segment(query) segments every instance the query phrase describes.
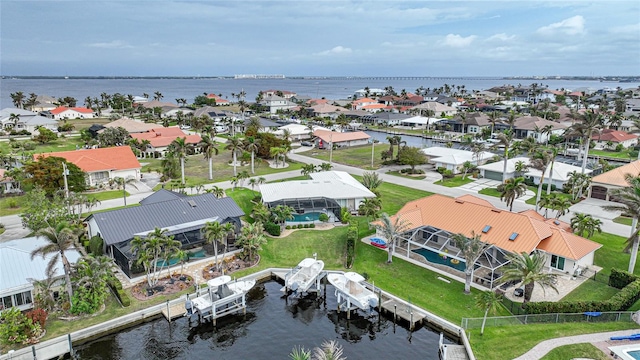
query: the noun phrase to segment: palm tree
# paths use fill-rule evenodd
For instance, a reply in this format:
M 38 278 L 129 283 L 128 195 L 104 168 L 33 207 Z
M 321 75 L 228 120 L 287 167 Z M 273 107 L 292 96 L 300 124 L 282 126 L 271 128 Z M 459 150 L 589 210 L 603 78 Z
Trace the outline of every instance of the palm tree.
M 271 218 L 272 216 L 270 211 L 268 207 L 262 202 L 256 202 L 258 203 L 254 203 L 254 205 L 251 211 L 251 216 L 255 222 L 267 223 Z
M 551 204 L 553 209 L 557 211 L 555 218 L 559 219 L 560 216 L 565 215 L 573 204 L 569 198 L 562 196 L 555 194 L 552 194 L 557 196 L 552 196 L 552 200 Z
M 133 177 L 129 177 L 126 179 L 122 177 L 117 177 L 113 179 L 116 181 L 117 186 L 122 186 L 123 194 L 124 206 L 127 206 L 126 199 L 126 194 L 127 196 L 126 189 L 126 185 L 128 184 L 136 189 L 138 189 L 136 185 L 135 184 L 138 180 Z
M 392 257 L 395 252 L 395 248 L 397 239 L 404 233 L 410 230 L 410 223 L 404 219 L 403 219 L 398 216 L 393 220 L 391 218 L 387 213 L 383 213 L 380 220 L 380 224 L 376 225 L 376 229 L 387 241 L 391 243 L 391 246 L 388 247 L 388 256 L 387 263 L 392 263 Z
M 483 336 L 484 329 L 486 322 L 487 316 L 491 311 L 491 313 L 495 312 L 496 308 L 500 306 L 502 298 L 502 296 L 490 290 L 488 291 L 484 291 L 478 294 L 475 299 L 475 303 L 478 308 L 485 310 L 480 335 Z
M 460 249 L 465 260 L 465 281 L 464 294 L 471 294 L 471 284 L 475 267 L 475 263 L 484 252 L 489 245 L 481 240 L 481 235 L 471 231 L 471 238 L 459 233 L 451 235 L 451 239 L 459 250 Z
M 202 135 L 201 140 L 198 144 L 198 146 L 204 157 L 208 161 L 209 169 L 209 180 L 213 180 L 212 162 L 213 154 L 218 155 L 219 151 L 216 141 L 209 136 L 205 134 L 206 135 Z
M 632 217 L 631 234 L 627 241 L 623 252 L 631 252 L 631 257 L 628 269 L 628 272 L 633 273 L 635 268 L 635 264 L 637 259 L 639 239 L 638 234 L 638 220 L 640 217 L 640 175 L 636 176 L 629 174 L 625 174 L 625 179 L 629 186 L 611 190 L 611 196 L 616 198 L 618 204 L 602 206 L 603 209 L 610 211 L 621 211 L 625 216 Z
M 381 178 L 380 180 L 379 174 L 374 172 L 365 172 L 362 177 L 361 183 L 362 181 L 362 183 L 365 187 L 373 192 L 376 189 L 384 182 Z
M 301 170 L 302 175 L 306 177 L 309 177 L 310 174 L 317 171 L 316 166 L 313 164 L 304 164 Z
M 78 235 L 67 223 L 62 222 L 37 231 L 37 235 L 43 237 L 48 243 L 31 251 L 31 259 L 35 258 L 38 254 L 44 258 L 48 255 L 54 254 L 51 258 L 47 266 L 49 268 L 54 268 L 60 259 L 62 260 L 65 277 L 65 284 L 69 299 L 70 305 L 73 297 L 73 292 L 71 280 L 71 264 L 66 256 L 65 252 L 75 247 L 78 240 Z
M 20 120 L 20 115 L 18 114 L 10 113 L 8 121 L 10 124 L 11 122 L 14 129 L 17 127 L 17 126 Z
M 573 232 L 580 236 L 585 236 L 585 232 L 587 238 L 591 238 L 596 232 L 601 233 L 602 231 L 601 227 L 602 221 L 588 214 L 576 213 L 571 219 L 570 225 Z
M 158 271 L 158 263 L 161 258 L 163 248 L 164 240 L 167 236 L 166 233 L 166 229 L 155 228 L 152 232 L 148 233 L 146 237 L 134 236 L 130 243 L 131 248 L 131 252 L 137 258 L 136 263 L 143 266 L 145 270 L 148 288 L 153 288 L 157 283 L 159 274 Z
M 243 227 L 239 236 L 237 240 L 237 244 L 243 248 L 243 252 L 247 254 L 249 261 L 253 261 L 255 252 L 261 250 L 261 246 L 267 242 L 267 240 L 264 234 L 264 229 L 262 223 L 258 222 L 253 223 L 255 224 L 248 224 Z
M 237 154 L 243 150 L 243 145 L 241 140 L 237 138 L 233 137 L 232 137 L 227 140 L 227 142 L 225 148 L 226 150 L 230 150 L 232 153 L 234 176 L 237 176 Z
M 527 187 L 524 182 L 524 178 L 520 177 L 516 178 L 511 178 L 506 180 L 503 184 L 499 185 L 497 189 L 501 194 L 500 199 L 506 202 L 506 205 L 509 206 L 509 210 L 512 211 L 513 203 L 515 199 L 520 197 L 526 193 Z
M 318 171 L 330 171 L 332 169 L 333 165 L 327 162 L 324 162 L 320 164 L 319 167 L 320 170 Z
M 15 93 L 11 93 L 10 96 L 15 107 L 18 108 L 22 109 L 23 108 L 23 104 L 25 97 L 24 93 L 20 91 L 19 91 Z
M 494 147 L 503 147 L 503 182 L 507 181 L 507 163 L 509 156 L 509 148 L 513 139 L 513 135 L 510 131 L 506 131 L 506 132 L 498 134 L 496 138 L 499 142 L 494 145 Z
M 540 284 L 543 289 L 549 287 L 558 292 L 557 288 L 555 287 L 556 275 L 544 271 L 544 266 L 546 262 L 546 255 L 536 252 L 530 255 L 523 251 L 521 254 L 510 254 L 506 256 L 510 262 L 503 274 L 503 281 L 517 281 L 524 285 L 524 298 L 523 305 L 530 301 L 536 283 Z
M 545 150 L 535 151 L 530 160 L 530 167 L 534 169 L 539 170 L 541 173 L 539 181 L 537 194 L 536 201 L 536 212 L 539 210 L 538 205 L 542 192 L 542 186 L 544 182 L 544 178 L 546 171 L 548 167 L 551 162 L 551 154 Z
M 274 222 L 275 222 L 283 226 L 287 220 L 293 219 L 293 215 L 295 211 L 292 207 L 285 205 L 278 205 L 271 209 L 271 213 L 274 218 Z
M 216 270 L 219 270 L 218 257 L 218 242 L 222 240 L 226 236 L 228 232 L 222 224 L 216 221 L 212 222 L 207 222 L 200 230 L 204 237 L 207 244 L 212 243 L 214 248 L 214 262 Z
M 515 168 L 516 176 L 518 177 L 522 177 L 527 170 L 528 172 L 529 165 L 523 161 L 522 160 L 515 162 Z
M 602 127 L 602 120 L 600 115 L 591 110 L 579 116 L 581 121 L 574 124 L 568 129 L 568 134 L 580 137 L 583 143 L 584 156 L 582 166 L 582 173 L 585 173 L 588 157 L 590 142 L 593 134 L 599 132 Z
M 161 92 L 157 91 L 155 93 L 154 91 L 154 96 L 153 100 L 159 101 L 164 97 Z
M 207 193 L 211 193 L 217 198 L 221 198 L 225 196 L 224 189 L 223 189 L 217 186 L 213 186 L 211 189 L 207 189 L 206 191 Z
M 559 148 L 555 147 L 551 147 L 548 149 L 551 161 L 550 166 L 550 170 L 549 179 L 546 191 L 547 194 L 550 194 L 552 182 L 553 182 L 553 171 L 556 158 L 557 157 L 559 152 Z
M 360 204 L 358 208 L 358 214 L 362 216 L 366 216 L 367 218 L 374 219 L 378 215 L 381 210 L 382 206 L 380 198 L 376 197 L 371 198 L 365 198 Z
M 336 340 L 332 340 L 330 341 L 324 341 L 321 346 L 314 348 L 313 355 L 313 360 L 346 360 L 346 357 L 343 356 L 343 351 L 342 347 L 338 344 Z
M 255 153 L 258 151 L 259 147 L 259 139 L 256 138 L 252 136 L 250 136 L 246 138 L 243 146 L 245 150 L 250 152 L 251 154 L 251 173 L 255 175 L 254 165 Z
M 181 182 L 184 186 L 185 182 L 185 169 L 184 165 L 186 157 L 193 149 L 193 144 L 187 143 L 186 141 L 186 137 L 181 138 L 176 138 L 169 146 L 169 151 L 180 159 L 181 175 Z

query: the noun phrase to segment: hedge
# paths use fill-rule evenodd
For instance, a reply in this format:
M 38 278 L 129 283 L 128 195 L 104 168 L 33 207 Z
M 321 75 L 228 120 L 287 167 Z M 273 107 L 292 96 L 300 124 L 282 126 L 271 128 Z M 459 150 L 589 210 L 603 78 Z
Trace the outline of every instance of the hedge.
M 613 268 L 610 275 L 608 285 L 614 287 L 618 289 L 622 289 L 631 283 L 639 279 L 639 277 L 626 271 L 620 270 Z
M 131 305 L 131 300 L 127 294 L 125 293 L 119 280 L 114 276 L 110 276 L 107 282 L 108 285 L 124 307 L 127 307 Z
M 266 232 L 271 235 L 274 236 L 280 236 L 281 232 L 281 226 L 272 222 L 267 222 L 264 227 Z

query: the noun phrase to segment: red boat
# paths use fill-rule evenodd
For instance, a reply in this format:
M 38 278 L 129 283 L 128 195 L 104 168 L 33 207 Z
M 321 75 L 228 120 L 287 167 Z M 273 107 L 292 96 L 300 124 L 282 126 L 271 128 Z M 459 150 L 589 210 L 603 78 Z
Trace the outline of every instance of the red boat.
M 370 239 L 370 244 L 377 247 L 384 249 L 385 249 L 388 247 L 386 241 L 380 238 L 375 237 Z

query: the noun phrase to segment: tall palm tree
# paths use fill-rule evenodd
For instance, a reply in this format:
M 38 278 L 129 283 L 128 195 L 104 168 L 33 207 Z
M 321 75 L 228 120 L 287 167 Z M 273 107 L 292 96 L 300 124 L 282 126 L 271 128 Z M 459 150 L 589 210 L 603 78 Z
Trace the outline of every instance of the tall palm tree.
M 135 184 L 138 180 L 133 177 L 124 178 L 122 177 L 117 177 L 115 178 L 116 184 L 121 187 L 122 185 L 124 206 L 127 206 L 126 199 L 126 185 L 128 184 L 136 189 L 138 189 L 136 185 Z
M 495 312 L 495 309 L 501 305 L 502 296 L 493 291 L 489 290 L 490 291 L 484 291 L 478 294 L 475 299 L 475 303 L 478 308 L 485 310 L 480 335 L 483 336 L 484 328 L 486 323 L 487 315 L 491 312 Z
M 464 294 L 471 294 L 471 284 L 476 262 L 484 252 L 489 245 L 481 240 L 481 235 L 471 231 L 471 238 L 459 233 L 451 235 L 451 239 L 459 250 L 460 249 L 465 260 L 465 281 Z
M 261 246 L 267 242 L 267 240 L 264 234 L 264 229 L 262 223 L 256 222 L 252 224 L 248 224 L 243 227 L 239 236 L 237 240 L 237 244 L 243 248 L 243 252 L 245 252 L 248 256 L 249 261 L 252 261 L 256 252 L 261 250 Z
M 548 182 L 546 192 L 548 194 L 550 194 L 552 182 L 553 182 L 553 172 L 556 158 L 557 158 L 559 152 L 559 148 L 553 146 L 549 148 L 548 148 L 550 159 L 551 160 L 550 167 L 549 181 Z
M 181 138 L 176 138 L 169 146 L 169 151 L 180 159 L 181 175 L 181 182 L 184 186 L 185 182 L 185 169 L 184 165 L 186 157 L 193 149 L 193 144 L 186 142 L 186 136 Z
M 209 171 L 209 180 L 213 180 L 212 161 L 213 155 L 218 155 L 219 151 L 216 141 L 212 139 L 209 135 L 203 134 L 201 140 L 198 144 L 198 146 L 206 161 L 208 161 Z
M 536 212 L 539 210 L 538 205 L 542 192 L 542 186 L 544 182 L 544 177 L 547 169 L 552 160 L 551 155 L 548 151 L 544 150 L 539 150 L 532 155 L 530 159 L 530 167 L 537 170 L 541 172 L 536 199 Z
M 46 244 L 31 251 L 31 259 L 35 258 L 38 254 L 44 258 L 48 255 L 54 255 L 50 258 L 47 268 L 54 268 L 60 258 L 62 261 L 65 278 L 65 286 L 69 297 L 70 305 L 73 298 L 73 292 L 71 280 L 71 264 L 66 256 L 65 252 L 75 247 L 78 240 L 78 235 L 65 221 L 51 226 L 47 227 L 38 231 L 36 235 L 44 237 L 47 241 Z
M 618 204 L 602 206 L 603 209 L 610 211 L 620 211 L 626 216 L 633 218 L 630 237 L 627 240 L 624 252 L 631 252 L 631 257 L 628 268 L 628 272 L 633 273 L 635 268 L 635 264 L 637 259 L 639 240 L 638 231 L 639 233 L 638 222 L 640 215 L 640 175 L 625 174 L 625 180 L 629 185 L 625 187 L 611 190 L 611 196 L 615 197 Z
M 392 257 L 395 252 L 396 243 L 398 238 L 404 233 L 410 230 L 410 223 L 404 219 L 398 216 L 393 220 L 387 213 L 383 213 L 380 220 L 380 224 L 375 225 L 377 231 L 389 242 L 391 243 L 391 246 L 388 246 L 388 256 L 387 263 L 392 263 Z
M 525 252 L 518 254 L 510 254 L 506 256 L 510 262 L 507 266 L 503 276 L 503 281 L 517 281 L 524 285 L 524 298 L 523 305 L 530 301 L 536 283 L 540 284 L 543 289 L 549 287 L 558 292 L 557 288 L 555 287 L 556 275 L 544 271 L 544 265 L 546 262 L 546 255 L 536 252 L 530 255 Z
M 601 227 L 602 221 L 593 217 L 592 215 L 580 213 L 576 213 L 571 219 L 570 226 L 574 233 L 580 236 L 584 237 L 586 232 L 586 237 L 589 238 L 593 236 L 596 232 L 601 233 L 602 231 Z
M 214 250 L 214 262 L 216 270 L 219 270 L 218 255 L 218 242 L 222 240 L 225 235 L 226 237 L 227 231 L 221 223 L 215 221 L 213 222 L 208 222 L 201 228 L 201 232 L 203 235 L 207 244 L 213 244 Z
M 245 140 L 243 145 L 244 149 L 245 150 L 250 152 L 251 154 L 251 173 L 255 175 L 254 163 L 255 165 L 255 153 L 259 150 L 259 146 L 260 140 L 252 136 L 248 136 Z
M 157 284 L 159 275 L 158 268 L 158 263 L 161 258 L 166 235 L 166 229 L 155 228 L 154 231 L 148 233 L 146 237 L 134 236 L 130 243 L 131 249 L 131 253 L 136 256 L 136 263 L 143 266 L 145 270 L 148 288 L 152 288 Z
M 243 145 L 241 140 L 235 137 L 230 137 L 227 141 L 225 148 L 226 150 L 230 150 L 232 153 L 233 164 L 234 176 L 237 176 L 237 156 L 242 150 L 243 152 Z
M 503 182 L 507 181 L 507 164 L 509 156 L 509 148 L 513 139 L 513 135 L 511 131 L 506 131 L 506 132 L 498 134 L 496 138 L 499 142 L 494 145 L 494 147 L 503 147 Z
M 501 201 L 505 201 L 507 206 L 509 206 L 509 210 L 512 211 L 513 203 L 515 199 L 520 197 L 525 194 L 527 188 L 524 182 L 524 178 L 519 177 L 517 178 L 511 178 L 506 180 L 503 184 L 499 185 L 497 189 L 501 193 L 500 197 Z
M 580 115 L 580 120 L 567 129 L 567 134 L 580 137 L 583 144 L 584 155 L 582 165 L 582 173 L 585 173 L 588 157 L 589 148 L 592 136 L 594 134 L 598 133 L 603 127 L 601 115 L 592 110 L 590 110 Z

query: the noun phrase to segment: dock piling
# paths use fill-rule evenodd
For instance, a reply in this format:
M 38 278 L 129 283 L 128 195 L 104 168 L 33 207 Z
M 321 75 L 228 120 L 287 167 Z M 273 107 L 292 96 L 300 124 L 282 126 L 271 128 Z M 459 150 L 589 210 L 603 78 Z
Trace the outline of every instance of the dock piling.
M 36 349 L 34 345 L 32 345 L 32 348 L 33 360 L 37 360 L 36 351 Z
M 167 314 L 167 318 L 170 325 L 171 322 L 171 318 L 170 307 L 169 303 L 171 302 L 168 300 L 166 302 Z

